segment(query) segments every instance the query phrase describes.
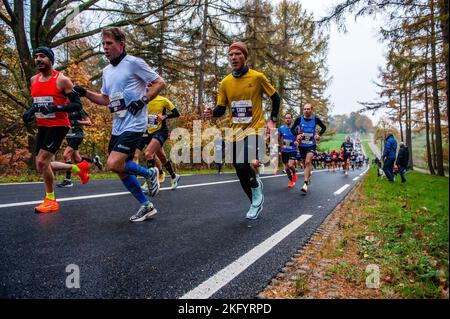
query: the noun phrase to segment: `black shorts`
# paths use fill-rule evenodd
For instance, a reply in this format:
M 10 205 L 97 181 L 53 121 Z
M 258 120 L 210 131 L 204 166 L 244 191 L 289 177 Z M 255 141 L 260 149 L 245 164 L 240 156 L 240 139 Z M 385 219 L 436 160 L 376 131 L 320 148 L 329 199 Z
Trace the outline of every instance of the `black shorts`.
M 61 126 L 47 127 L 39 126 L 37 135 L 36 140 L 35 155 L 37 156 L 40 150 L 45 150 L 53 154 L 55 154 L 59 149 L 66 135 L 69 130 L 69 127 Z
M 282 152 L 281 155 L 282 162 L 283 164 L 287 164 L 289 161 L 290 160 L 296 160 L 297 152 Z
M 133 132 L 127 131 L 119 135 L 112 135 L 109 144 L 108 149 L 108 153 L 114 151 L 122 153 L 129 155 L 128 160 L 131 160 L 134 156 L 135 151 L 136 147 L 142 136 L 144 132 Z
M 82 137 L 73 137 L 69 138 L 66 138 L 69 148 L 70 147 L 74 150 L 78 150 L 80 144 L 82 143 L 83 139 Z
M 266 152 L 266 146 L 264 136 L 258 136 L 254 135 L 252 136 L 248 136 L 244 138 L 244 140 L 233 142 L 233 164 L 250 163 L 254 160 L 264 159 Z M 226 148 L 226 152 L 228 152 Z
M 136 147 L 138 149 L 141 151 L 145 148 L 144 147 L 150 143 L 152 139 L 156 139 L 160 144 L 162 148 L 165 142 L 168 138 L 168 132 L 159 130 L 150 134 L 146 133 L 145 132 L 142 136 Z
M 346 162 L 350 157 L 352 155 L 349 153 L 344 153 L 344 160 L 342 161 Z
M 299 147 L 300 153 L 302 159 L 306 159 L 306 155 L 309 153 L 313 153 L 311 154 L 316 155 L 317 153 L 316 149 L 316 145 L 312 145 L 312 146 L 303 147 Z

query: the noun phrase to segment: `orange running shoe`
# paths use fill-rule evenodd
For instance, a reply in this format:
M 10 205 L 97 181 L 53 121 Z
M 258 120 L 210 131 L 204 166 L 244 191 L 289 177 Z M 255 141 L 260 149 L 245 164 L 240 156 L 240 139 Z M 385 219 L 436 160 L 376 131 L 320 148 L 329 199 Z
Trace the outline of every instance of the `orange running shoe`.
M 83 161 L 77 164 L 77 165 L 80 170 L 80 172 L 74 173 L 80 177 L 80 180 L 83 185 L 87 183 L 89 180 L 89 176 L 88 172 L 90 167 L 89 163 L 85 160 L 83 160 Z
M 288 188 L 292 188 L 295 184 L 295 182 L 294 181 L 290 181 L 288 184 Z
M 296 183 L 298 179 L 296 174 L 294 172 L 293 177 L 293 182 Z
M 43 202 L 39 205 L 35 207 L 35 212 L 38 213 L 47 213 L 52 212 L 59 211 L 59 205 L 56 200 L 52 200 L 46 197 Z

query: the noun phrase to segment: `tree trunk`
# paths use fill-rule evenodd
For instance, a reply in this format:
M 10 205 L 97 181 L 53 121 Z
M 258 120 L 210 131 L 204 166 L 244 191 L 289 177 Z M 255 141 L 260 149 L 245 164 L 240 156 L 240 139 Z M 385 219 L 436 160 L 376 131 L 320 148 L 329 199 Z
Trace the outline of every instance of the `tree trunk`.
M 436 149 L 437 171 L 437 175 L 441 176 L 445 176 L 444 172 L 443 161 L 443 152 L 442 143 L 441 124 L 440 115 L 438 86 L 437 73 L 436 42 L 435 20 L 434 17 L 434 1 L 432 0 L 431 3 L 431 59 L 432 81 L 432 97 L 434 114 L 435 134 Z
M 429 116 L 428 111 L 429 113 L 428 92 L 428 86 L 427 65 L 425 65 L 425 112 L 426 134 L 426 142 L 427 162 L 429 170 L 432 175 L 435 175 L 434 167 L 432 161 L 431 149 L 430 144 L 430 133 Z
M 399 104 L 399 124 L 400 130 L 401 140 L 404 141 L 403 127 L 402 120 L 403 116 L 402 103 L 402 95 L 400 92 L 399 99 L 400 97 Z
M 166 17 L 165 12 L 166 14 L 165 0 L 162 0 L 162 8 L 160 26 L 160 37 L 158 45 L 158 62 L 157 60 L 158 66 L 158 73 L 162 78 L 163 76 L 164 64 L 164 59 L 163 52 L 165 45 L 165 40 L 164 38 L 166 25 L 167 25 Z
M 440 0 L 438 6 L 439 4 L 440 18 L 440 22 L 442 33 L 444 52 L 443 57 L 444 55 L 445 71 L 446 88 L 447 116 L 447 121 L 450 121 L 450 115 L 449 92 L 449 72 L 450 74 L 449 65 L 449 57 L 448 59 L 449 49 L 449 0 Z M 447 140 L 448 138 L 448 131 L 447 133 Z
M 204 5 L 202 32 L 202 38 L 200 58 L 199 74 L 198 91 L 197 95 L 198 107 L 198 114 L 201 114 L 202 110 L 203 99 L 204 87 L 204 80 L 206 59 L 207 47 L 207 42 L 208 20 L 208 1 L 210 0 L 205 0 Z

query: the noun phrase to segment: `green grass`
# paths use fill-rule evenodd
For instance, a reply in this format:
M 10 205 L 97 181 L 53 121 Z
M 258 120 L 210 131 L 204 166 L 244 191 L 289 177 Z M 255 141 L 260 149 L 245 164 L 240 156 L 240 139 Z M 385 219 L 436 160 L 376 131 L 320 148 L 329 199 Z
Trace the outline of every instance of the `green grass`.
M 322 152 L 329 152 L 333 150 L 335 150 L 339 152 L 341 146 L 344 141 L 347 134 L 342 133 L 338 133 L 336 134 L 335 134 L 330 137 L 324 137 L 318 144 L 318 149 Z
M 399 293 L 406 298 L 439 298 L 443 296 L 442 290 L 448 288 L 449 218 L 449 182 L 448 178 L 412 172 L 407 173 L 407 184 L 400 184 L 398 176 L 395 183 L 388 183 L 385 179 L 380 180 L 372 168 L 364 181 L 361 192 L 368 199 L 360 203 L 359 209 L 367 212 L 369 217 L 364 221 L 367 233 L 361 235 L 355 234 L 356 238 L 361 238 L 371 234 L 376 239 L 374 243 L 359 239 L 360 254 L 367 255 L 367 264 L 378 264 L 383 277 L 389 277 L 389 282 L 384 285 Z

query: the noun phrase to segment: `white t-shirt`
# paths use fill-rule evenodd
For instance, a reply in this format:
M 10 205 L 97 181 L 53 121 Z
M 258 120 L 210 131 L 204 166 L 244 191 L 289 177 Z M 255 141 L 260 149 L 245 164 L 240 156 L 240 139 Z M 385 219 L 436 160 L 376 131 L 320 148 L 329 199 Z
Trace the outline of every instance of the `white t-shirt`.
M 113 115 L 113 120 L 112 135 L 119 135 L 126 131 L 137 132 L 145 132 L 147 128 L 147 107 L 144 106 L 134 117 L 125 107 L 133 101 L 141 99 L 146 93 L 147 85 L 157 79 L 158 74 L 150 68 L 146 62 L 140 58 L 135 57 L 127 54 L 117 66 L 109 65 L 103 69 L 102 84 L 101 93 L 110 97 L 110 104 L 109 108 Z

